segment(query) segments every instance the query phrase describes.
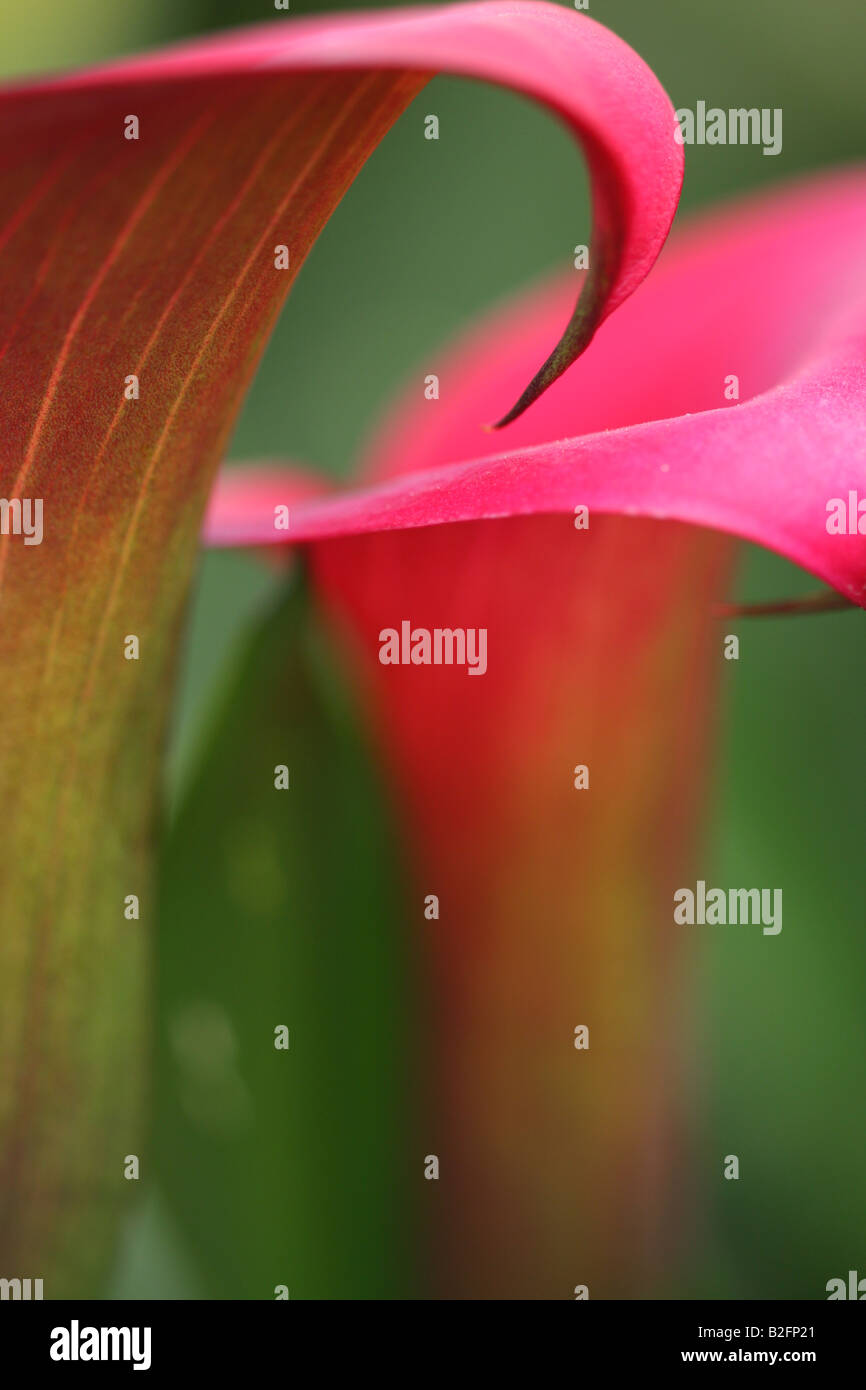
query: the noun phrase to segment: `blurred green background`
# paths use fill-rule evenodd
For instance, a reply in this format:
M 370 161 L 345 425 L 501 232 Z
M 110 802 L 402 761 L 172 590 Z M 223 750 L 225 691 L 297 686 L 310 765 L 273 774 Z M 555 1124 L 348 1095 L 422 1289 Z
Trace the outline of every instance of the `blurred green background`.
M 786 911 L 784 931 L 758 949 L 742 933 L 704 936 L 695 1074 L 707 1171 L 721 1173 L 723 1154 L 740 1155 L 741 1181 L 707 1183 L 707 1227 L 696 1232 L 686 1297 L 821 1297 L 826 1280 L 856 1267 L 866 1274 L 866 871 L 866 719 L 866 630 L 860 614 L 739 622 L 741 660 L 727 671 L 725 731 L 719 758 L 710 865 L 718 883 L 782 885 Z M 434 80 L 377 151 L 320 238 L 296 285 L 247 401 L 231 450 L 232 458 L 295 457 L 337 475 L 349 472 L 360 441 L 408 371 L 426 370 L 441 343 L 480 311 L 547 270 L 569 264 L 573 245 L 589 238 L 586 181 L 570 139 L 549 117 L 512 95 L 457 79 Z M 676 105 L 783 107 L 785 148 L 772 160 L 755 147 L 689 147 L 681 219 L 692 209 L 813 169 L 866 158 L 862 60 L 866 49 L 866 4 L 852 0 L 727 0 L 723 6 L 684 0 L 591 0 L 590 14 L 629 41 L 656 72 Z M 266 0 L 150 0 L 146 6 L 122 6 L 111 0 L 48 0 L 38 7 L 8 4 L 0 12 L 0 64 L 7 75 L 90 62 L 193 33 L 275 17 Z M 177 804 L 215 694 L 231 676 L 252 619 L 272 598 L 277 580 L 246 556 L 204 556 L 191 614 L 169 771 L 170 803 Z M 136 1297 L 184 1297 L 208 1288 L 205 1272 L 152 1192 L 129 1234 L 113 1292 Z M 810 591 L 816 584 L 775 557 L 745 549 L 738 596 L 749 600 Z M 418 139 L 419 120 L 429 110 L 440 117 L 439 142 Z M 820 274 L 821 247 L 804 247 L 803 277 Z M 350 7 L 293 0 L 294 14 Z

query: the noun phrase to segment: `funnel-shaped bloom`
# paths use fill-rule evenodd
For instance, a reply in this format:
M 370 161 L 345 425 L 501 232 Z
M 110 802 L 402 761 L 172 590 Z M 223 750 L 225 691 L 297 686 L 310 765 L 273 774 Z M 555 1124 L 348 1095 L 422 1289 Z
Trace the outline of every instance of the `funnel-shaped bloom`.
M 654 274 L 604 329 L 583 361 L 509 431 L 507 452 L 477 427 L 490 416 L 501 381 L 517 386 L 563 308 L 571 280 L 546 285 L 484 323 L 439 364 L 444 398 L 429 403 L 418 389 L 394 414 L 366 453 L 369 484 L 340 496 L 305 499 L 300 478 L 272 468 L 224 473 L 206 529 L 214 542 L 274 543 L 274 515 L 290 506 L 289 537 L 303 544 L 323 601 L 355 665 L 411 847 L 418 898 L 435 893 L 441 917 L 422 933 L 434 998 L 428 1142 L 444 1166 L 432 1224 L 440 1291 L 454 1297 L 563 1297 L 578 1283 L 607 1298 L 658 1291 L 683 1222 L 670 1222 L 670 1193 L 683 1189 L 678 991 L 690 948 L 672 918 L 673 893 L 696 878 L 694 832 L 725 634 L 712 616 L 730 571 L 730 532 L 774 547 L 864 605 L 866 594 L 866 175 L 858 172 L 823 177 L 705 218 L 671 242 Z M 464 664 L 424 664 L 424 635 L 438 629 L 485 635 Z M 803 282 L 802 247 L 818 245 L 827 256 L 825 275 Z M 590 1041 L 583 1060 L 572 1039 L 583 1025 Z M 387 633 L 399 634 L 402 660 L 387 650 Z M 732 377 L 741 385 L 739 401 L 725 399 Z

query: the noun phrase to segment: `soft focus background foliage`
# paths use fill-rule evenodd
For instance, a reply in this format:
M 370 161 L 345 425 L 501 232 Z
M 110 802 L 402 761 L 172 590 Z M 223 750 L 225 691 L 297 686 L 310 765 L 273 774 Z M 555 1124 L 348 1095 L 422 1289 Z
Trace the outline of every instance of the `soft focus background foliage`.
M 694 1090 L 706 1173 L 707 1224 L 693 1232 L 686 1297 L 820 1297 L 826 1280 L 856 1266 L 866 1247 L 866 1016 L 863 983 L 866 978 L 866 800 L 864 796 L 866 651 L 862 618 L 855 614 L 737 623 L 742 658 L 725 671 L 727 702 L 706 877 L 724 885 L 782 885 L 786 918 L 782 935 L 757 942 L 737 929 L 706 930 L 694 1011 Z M 334 474 L 347 474 L 363 436 L 394 389 L 437 369 L 437 349 L 466 320 L 547 270 L 570 264 L 573 244 L 589 239 L 586 181 L 570 140 L 549 118 L 511 94 L 443 77 L 426 90 L 378 150 L 322 235 L 299 279 L 248 399 L 231 451 L 234 458 L 293 456 Z M 758 147 L 689 147 L 681 218 L 691 209 L 807 171 L 866 157 L 863 75 L 866 5 L 854 0 L 728 0 L 723 6 L 679 0 L 591 0 L 590 14 L 629 41 L 657 73 L 676 105 L 783 107 L 785 145 L 779 158 L 764 157 Z M 0 64 L 7 75 L 94 61 L 196 32 L 276 17 L 266 0 L 151 0 L 145 7 L 106 0 L 49 0 L 37 7 L 9 1 L 0 11 Z M 218 689 L 229 683 L 252 624 L 275 590 L 276 577 L 246 556 L 206 556 L 192 610 L 169 774 L 169 794 L 175 806 Z M 229 1282 L 237 1246 L 217 1238 L 199 1260 L 151 1191 L 127 1240 L 114 1292 L 143 1297 L 182 1297 Z M 752 599 L 806 592 L 815 584 L 773 556 L 747 553 L 738 596 Z M 375 933 L 380 915 L 375 894 L 357 893 L 358 932 Z M 238 924 L 210 905 L 211 955 Z M 803 277 L 821 275 L 821 246 L 803 245 Z M 740 1182 L 721 1181 L 722 1155 L 740 1154 Z M 439 143 L 422 139 L 425 113 L 440 117 Z M 317 0 L 293 0 L 293 14 L 326 10 Z M 191 916 L 206 901 L 188 886 Z M 267 1221 L 269 1193 L 261 1193 L 259 1217 Z M 342 863 L 348 879 L 361 866 Z

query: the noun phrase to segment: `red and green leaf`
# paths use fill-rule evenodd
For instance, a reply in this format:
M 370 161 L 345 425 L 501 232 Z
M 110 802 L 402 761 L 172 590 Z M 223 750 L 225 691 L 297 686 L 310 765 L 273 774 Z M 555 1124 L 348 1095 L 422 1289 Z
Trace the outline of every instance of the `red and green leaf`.
M 0 1101 L 0 1244 L 5 1267 L 40 1269 L 51 1297 L 96 1287 L 110 1250 L 126 1155 L 139 1152 L 148 972 L 146 941 L 156 912 L 149 869 L 158 801 L 159 763 L 180 623 L 207 492 L 275 315 L 314 238 L 373 147 L 428 77 L 439 68 L 508 85 L 545 104 L 571 127 L 586 151 L 595 199 L 594 278 L 561 347 L 530 391 L 537 392 L 585 346 L 595 326 L 635 288 L 658 255 L 676 206 L 682 170 L 670 105 L 655 79 L 629 48 L 593 22 L 544 3 L 470 5 L 319 23 L 275 24 L 74 75 L 10 88 L 0 96 L 0 397 L 3 413 L 0 490 L 7 501 L 42 500 L 44 543 L 25 547 L 20 536 L 0 536 L 0 655 L 7 678 L 7 702 L 0 740 L 0 796 L 10 809 L 2 868 L 3 934 L 0 950 L 0 1042 L 7 1074 Z M 288 248 L 289 270 L 278 269 L 275 247 Z

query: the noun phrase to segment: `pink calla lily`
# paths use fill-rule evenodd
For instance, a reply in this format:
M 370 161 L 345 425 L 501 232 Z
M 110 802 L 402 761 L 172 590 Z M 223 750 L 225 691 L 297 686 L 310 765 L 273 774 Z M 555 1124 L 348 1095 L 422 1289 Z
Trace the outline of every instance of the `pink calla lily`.
M 502 84 L 546 106 L 580 142 L 589 169 L 594 217 L 588 276 L 555 283 L 499 315 L 457 351 L 441 401 L 408 403 L 373 446 L 357 489 L 327 493 L 310 470 L 275 467 L 222 476 L 204 530 L 212 545 L 302 545 L 319 599 L 353 664 L 401 806 L 417 883 L 448 906 L 428 953 L 435 1016 L 446 1025 L 435 1048 L 429 1126 L 451 1172 L 436 1232 L 438 1293 L 540 1297 L 589 1281 L 599 1295 L 638 1292 L 665 1242 L 663 1218 L 680 1151 L 675 1026 L 648 1027 L 681 969 L 669 938 L 671 885 L 693 876 L 694 829 L 714 691 L 712 601 L 724 594 L 735 534 L 777 549 L 866 607 L 866 541 L 858 523 L 863 470 L 866 285 L 860 248 L 866 203 L 863 173 L 836 174 L 706 221 L 657 262 L 675 213 L 684 165 L 669 98 L 633 50 L 591 19 L 536 0 L 484 3 L 266 25 L 73 74 L 10 86 L 0 96 L 3 190 L 0 211 L 0 485 L 8 510 L 33 497 L 45 508 L 45 544 L 25 550 L 7 528 L 0 540 L 0 656 L 10 679 L 0 741 L 0 793 L 11 814 L 1 873 L 5 932 L 0 939 L 0 1253 L 5 1267 L 45 1269 L 55 1296 L 101 1286 L 124 1203 L 119 1157 L 138 1148 L 145 1085 L 147 947 L 142 926 L 156 913 L 150 873 L 164 737 L 182 613 L 208 498 L 237 412 L 281 303 L 319 231 L 373 148 L 434 71 Z M 377 659 L 379 633 L 404 623 L 484 629 L 491 643 L 483 681 L 453 668 L 388 668 Z M 569 1038 L 584 1021 L 600 1041 L 597 1065 L 574 1074 Z M 571 781 L 575 763 L 594 769 L 591 798 Z M 844 497 L 846 529 L 828 527 L 828 503 Z M 803 267 L 803 244 L 820 247 L 821 275 Z M 728 403 L 723 388 L 733 374 L 743 393 Z
M 722 661 L 713 609 L 731 573 L 732 534 L 786 554 L 861 605 L 866 603 L 866 535 L 829 528 L 829 499 L 849 497 L 866 478 L 866 270 L 861 253 L 866 177 L 859 171 L 810 180 L 705 218 L 673 239 L 654 274 L 605 327 L 579 365 L 508 431 L 508 450 L 479 430 L 503 381 L 518 384 L 561 311 L 572 281 L 559 278 L 495 314 L 438 362 L 444 398 L 430 403 L 416 387 L 367 449 L 360 487 L 311 499 L 303 474 L 274 467 L 223 472 L 205 528 L 212 544 L 298 542 L 358 678 L 408 836 L 418 891 L 441 894 L 444 921 L 425 945 L 438 1028 L 433 1073 L 435 1133 L 455 1173 L 437 1204 L 438 1288 L 454 1297 L 557 1297 L 578 1278 L 597 1296 L 635 1296 L 669 1263 L 671 1193 L 685 1183 L 676 1023 L 661 1027 L 677 991 L 685 947 L 670 944 L 670 900 L 675 885 L 695 880 L 695 826 Z M 403 618 L 420 629 L 469 625 L 487 632 L 487 674 L 477 682 L 455 669 L 381 665 L 376 638 Z M 566 1038 L 583 1021 L 605 1040 L 584 1074 L 566 1065 Z M 802 249 L 819 243 L 827 252 L 827 277 L 803 285 Z M 725 381 L 733 372 L 742 384 L 742 401 L 724 402 Z M 572 787 L 571 764 L 585 766 L 592 791 Z M 289 507 L 289 532 L 275 530 L 274 515 Z M 573 514 L 586 507 L 589 527 L 576 530 Z

